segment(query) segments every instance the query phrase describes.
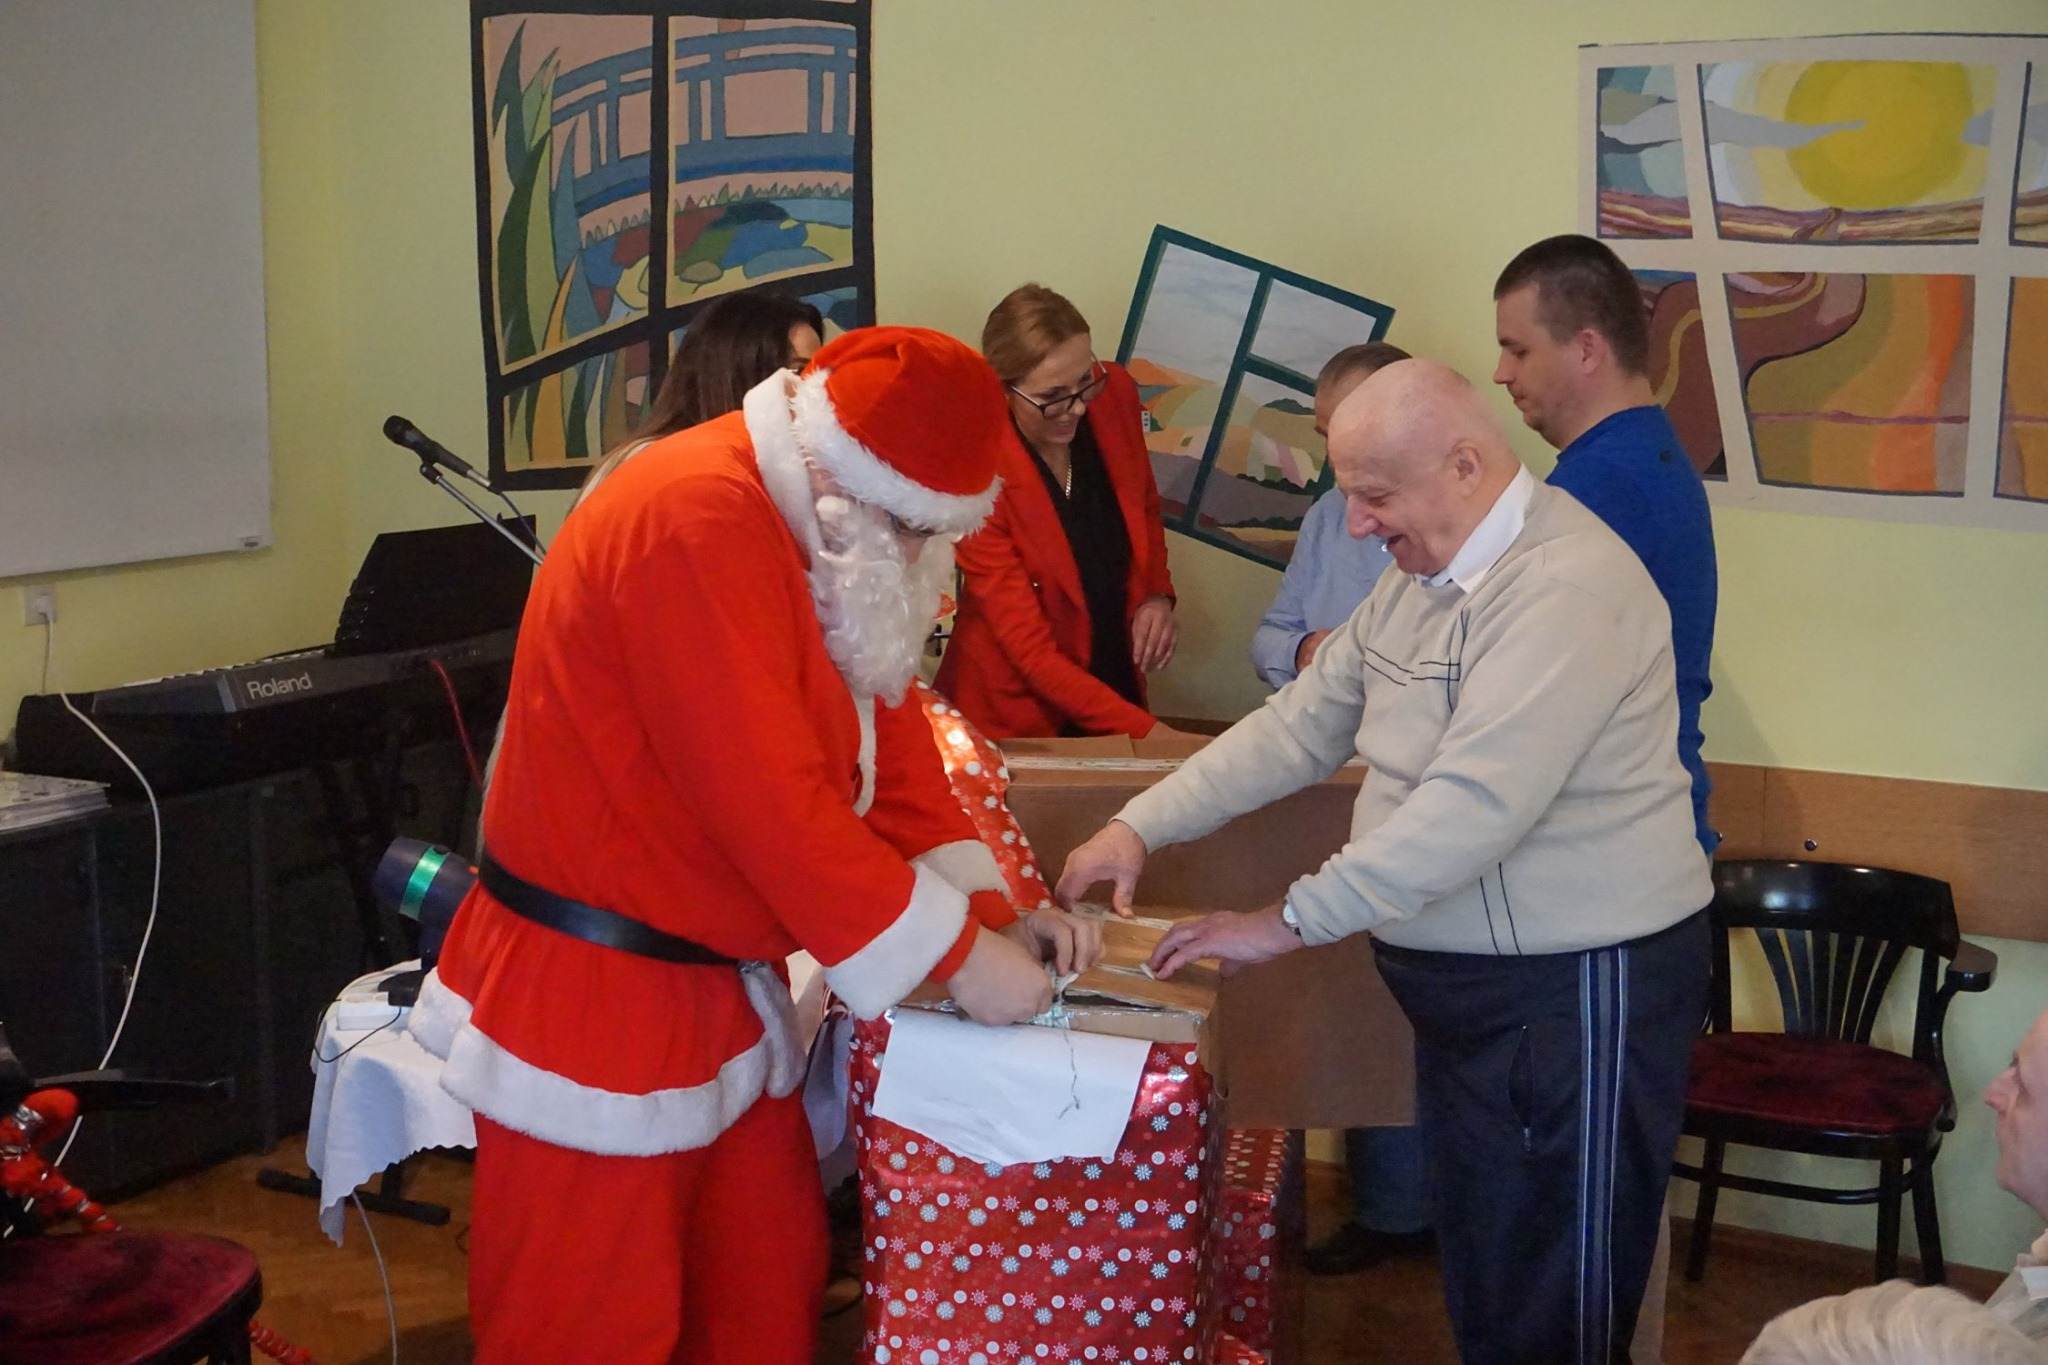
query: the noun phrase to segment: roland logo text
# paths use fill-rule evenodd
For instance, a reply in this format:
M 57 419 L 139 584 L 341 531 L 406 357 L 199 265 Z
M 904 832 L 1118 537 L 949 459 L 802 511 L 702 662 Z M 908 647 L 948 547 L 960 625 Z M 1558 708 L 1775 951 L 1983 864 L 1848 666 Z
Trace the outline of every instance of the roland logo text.
M 267 700 L 312 691 L 315 684 L 309 670 L 297 676 L 283 676 L 267 679 L 250 678 L 244 682 L 249 701 Z

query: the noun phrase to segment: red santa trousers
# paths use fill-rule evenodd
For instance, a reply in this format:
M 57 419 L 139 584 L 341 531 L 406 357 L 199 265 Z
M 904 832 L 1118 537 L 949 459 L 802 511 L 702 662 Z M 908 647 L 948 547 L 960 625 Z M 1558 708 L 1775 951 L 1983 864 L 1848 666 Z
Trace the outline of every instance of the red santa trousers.
M 602 1156 L 548 1144 L 476 1115 L 477 1151 L 469 1261 L 471 1323 L 479 1365 L 592 1362 L 622 1365 L 811 1365 L 827 1265 L 827 1232 L 815 1150 L 799 1096 L 761 1099 L 706 1148 L 656 1156 Z

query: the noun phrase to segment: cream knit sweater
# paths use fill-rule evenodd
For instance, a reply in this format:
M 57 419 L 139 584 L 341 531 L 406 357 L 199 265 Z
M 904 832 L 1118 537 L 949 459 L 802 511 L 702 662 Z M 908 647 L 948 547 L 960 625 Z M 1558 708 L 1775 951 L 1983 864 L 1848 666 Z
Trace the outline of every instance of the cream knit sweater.
M 1353 616 L 1321 645 L 1308 671 L 1118 814 L 1153 849 L 1203 836 L 1235 817 L 1325 777 L 1356 754 L 1368 764 L 1346 845 L 1289 890 L 1306 942 L 1317 945 L 1368 929 L 1386 943 L 1430 951 L 1514 955 L 1586 950 L 1646 936 L 1686 918 L 1711 899 L 1708 865 L 1696 839 L 1687 776 L 1676 754 L 1677 709 L 1668 610 L 1634 552 L 1568 493 L 1536 487 L 1521 532 L 1472 593 L 1389 571 Z

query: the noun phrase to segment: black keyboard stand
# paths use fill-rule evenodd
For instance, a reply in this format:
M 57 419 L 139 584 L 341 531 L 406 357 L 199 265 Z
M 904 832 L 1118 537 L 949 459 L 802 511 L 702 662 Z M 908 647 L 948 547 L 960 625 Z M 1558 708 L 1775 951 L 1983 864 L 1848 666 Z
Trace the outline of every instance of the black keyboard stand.
M 365 1211 L 388 1214 L 431 1226 L 443 1226 L 450 1220 L 451 1212 L 446 1205 L 404 1198 L 403 1191 L 407 1165 L 411 1157 L 391 1165 L 382 1172 L 375 1190 L 358 1190 L 354 1196 Z M 321 1192 L 320 1180 L 310 1175 L 299 1175 L 272 1168 L 266 1168 L 258 1171 L 257 1182 L 261 1187 L 269 1190 L 317 1199 Z
M 362 927 L 366 970 L 413 956 L 415 945 L 401 945 L 376 901 L 371 884 L 372 868 L 396 834 L 405 795 L 401 764 L 410 729 L 400 715 L 387 713 L 381 722 L 382 742 L 377 752 L 316 764 L 313 770 L 327 818 L 324 823 L 345 872 Z M 385 1168 L 374 1191 L 356 1192 L 363 1210 L 393 1215 L 433 1227 L 447 1224 L 451 1211 L 444 1205 L 403 1197 L 408 1157 Z M 258 1170 L 256 1181 L 263 1189 L 318 1199 L 322 1187 L 315 1176 L 266 1167 Z M 443 838 L 446 847 L 461 847 L 468 802 L 457 802 L 451 830 Z
M 355 903 L 362 932 L 365 970 L 402 960 L 412 953 L 380 909 L 373 893 L 370 877 L 379 857 L 397 835 L 398 813 L 402 798 L 401 763 L 406 737 L 403 719 L 387 713 L 381 723 L 383 737 L 376 751 L 318 764 L 313 769 L 327 818 L 324 822 Z

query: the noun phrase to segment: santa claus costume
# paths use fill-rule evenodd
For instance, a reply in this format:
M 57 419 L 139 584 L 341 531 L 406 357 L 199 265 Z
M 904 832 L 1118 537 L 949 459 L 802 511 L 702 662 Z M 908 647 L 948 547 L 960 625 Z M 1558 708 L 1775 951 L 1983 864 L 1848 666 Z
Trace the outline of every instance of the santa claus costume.
M 446 1062 L 443 1086 L 477 1112 L 478 1148 L 470 1254 L 471 1323 L 480 1362 L 809 1362 L 827 1243 L 814 1152 L 797 1093 L 803 1069 L 781 960 L 800 947 L 816 956 L 833 991 L 863 1018 L 877 1015 L 921 982 L 957 971 L 980 928 L 1011 919 L 996 867 L 951 793 L 924 714 L 902 695 L 950 568 L 949 541 L 983 522 L 996 496 L 995 457 L 1008 422 L 998 382 L 976 354 L 937 332 L 874 327 L 824 347 L 801 380 L 780 372 L 749 393 L 742 411 L 661 440 L 621 467 L 567 523 L 533 586 L 515 662 L 501 759 L 486 802 L 486 879 L 464 904 L 410 1020 L 413 1033 Z M 902 526 L 938 535 L 912 564 L 891 549 Z

